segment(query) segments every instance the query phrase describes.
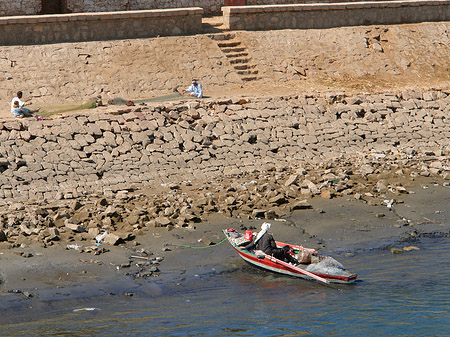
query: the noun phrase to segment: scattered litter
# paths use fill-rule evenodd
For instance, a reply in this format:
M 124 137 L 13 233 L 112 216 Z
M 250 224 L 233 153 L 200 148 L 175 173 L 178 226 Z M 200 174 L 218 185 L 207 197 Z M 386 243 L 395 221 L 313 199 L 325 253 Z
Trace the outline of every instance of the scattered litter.
M 97 235 L 95 238 L 98 244 L 100 244 L 108 234 L 108 231 L 106 231 L 102 233 Z
M 85 308 L 74 309 L 73 312 L 87 311 L 91 311 L 100 310 L 99 308 L 89 307 Z
M 393 206 L 394 200 L 392 199 L 390 200 L 384 200 L 384 202 L 389 209 L 391 209 Z
M 77 244 L 69 244 L 71 245 L 67 245 L 66 248 L 68 250 L 72 249 L 76 250 L 80 250 L 81 248 L 81 246 Z
M 151 260 L 147 257 L 145 257 L 132 255 L 131 258 L 142 259 L 147 260 Z

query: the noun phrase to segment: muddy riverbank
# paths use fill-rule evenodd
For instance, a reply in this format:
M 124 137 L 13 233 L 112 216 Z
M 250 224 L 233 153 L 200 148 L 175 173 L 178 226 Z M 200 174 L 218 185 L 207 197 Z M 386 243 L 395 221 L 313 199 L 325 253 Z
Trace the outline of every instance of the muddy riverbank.
M 95 296 L 133 296 L 142 292 L 161 292 L 161 286 L 175 286 L 193 282 L 196 278 L 231 270 L 244 263 L 226 242 L 216 246 L 203 248 L 223 240 L 222 229 L 230 227 L 239 229 L 258 228 L 264 220 L 252 220 L 227 217 L 223 215 L 209 216 L 193 228 L 173 227 L 157 227 L 145 231 L 134 240 L 115 246 L 103 244 L 97 247 L 103 252 L 97 256 L 86 248 L 94 246 L 92 242 L 84 240 L 60 241 L 45 249 L 38 242 L 1 250 L 2 268 L 0 272 L 2 309 L 16 310 L 36 310 L 45 303 L 56 300 L 78 301 L 83 298 Z M 317 196 L 310 199 L 308 208 L 294 211 L 271 221 L 274 235 L 278 240 L 302 244 L 329 253 L 338 259 L 343 256 L 350 257 L 368 250 L 379 249 L 389 252 L 391 248 L 415 247 L 423 236 L 448 236 L 450 228 L 448 209 L 449 189 L 443 180 L 425 178 L 408 185 L 408 194 L 395 195 L 390 192 L 377 199 L 379 203 L 367 201 L 368 196 L 358 199 L 347 195 L 329 199 Z M 383 202 L 384 198 L 395 199 L 394 208 L 388 208 Z

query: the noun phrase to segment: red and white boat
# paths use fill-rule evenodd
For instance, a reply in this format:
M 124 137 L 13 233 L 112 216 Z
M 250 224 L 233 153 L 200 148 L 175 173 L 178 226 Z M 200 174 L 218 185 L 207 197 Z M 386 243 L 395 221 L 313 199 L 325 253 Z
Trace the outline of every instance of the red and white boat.
M 358 275 L 345 269 L 340 263 L 329 256 L 319 255 L 316 250 L 300 246 L 292 245 L 276 241 L 277 247 L 289 246 L 290 262 L 283 261 L 267 254 L 260 250 L 255 250 L 249 251 L 244 248 L 250 241 L 248 235 L 252 236 L 253 233 L 248 233 L 244 235 L 231 228 L 222 230 L 230 243 L 243 259 L 253 265 L 270 271 L 310 280 L 315 280 L 325 283 L 341 283 L 348 284 L 354 282 Z

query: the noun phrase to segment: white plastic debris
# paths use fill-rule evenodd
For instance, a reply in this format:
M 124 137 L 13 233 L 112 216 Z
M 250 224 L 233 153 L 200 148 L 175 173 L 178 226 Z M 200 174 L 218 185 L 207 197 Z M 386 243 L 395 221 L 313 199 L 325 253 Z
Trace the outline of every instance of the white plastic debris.
M 100 310 L 99 308 L 89 307 L 85 308 L 74 309 L 73 312 L 87 311 L 91 311 Z
M 70 244 L 66 246 L 66 249 L 72 249 L 77 250 L 81 249 L 81 246 L 77 244 Z
M 98 234 L 95 238 L 97 242 L 98 243 L 99 243 L 104 240 L 104 238 L 108 235 L 108 231 L 105 231 L 105 232 Z

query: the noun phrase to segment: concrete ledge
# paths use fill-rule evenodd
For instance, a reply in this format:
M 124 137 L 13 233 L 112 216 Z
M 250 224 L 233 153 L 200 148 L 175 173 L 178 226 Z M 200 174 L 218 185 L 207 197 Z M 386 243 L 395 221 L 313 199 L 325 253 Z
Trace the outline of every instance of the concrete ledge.
M 302 4 L 251 6 L 234 6 L 222 8 L 225 27 L 232 30 L 255 30 L 278 29 L 289 29 L 328 28 L 344 26 L 411 23 L 450 20 L 450 1 L 443 0 L 413 1 L 384 1 L 333 3 Z
M 201 33 L 203 8 L 195 7 L 191 8 L 134 11 L 49 15 L 18 16 L 0 18 L 0 45 L 33 44 L 88 41 L 118 39 L 143 38 L 158 36 L 187 35 Z

